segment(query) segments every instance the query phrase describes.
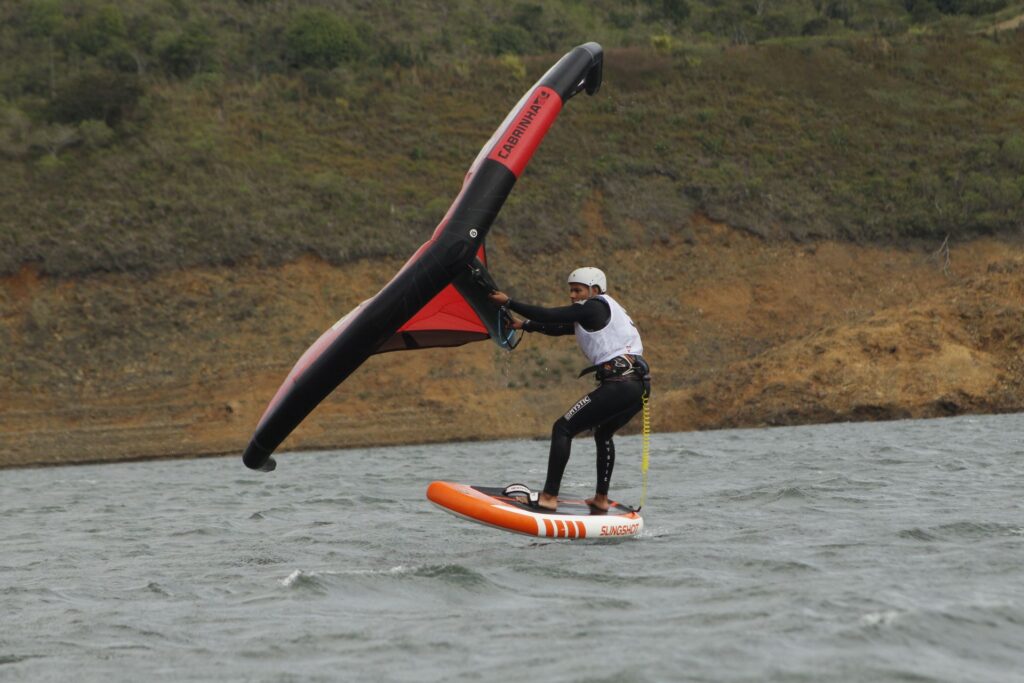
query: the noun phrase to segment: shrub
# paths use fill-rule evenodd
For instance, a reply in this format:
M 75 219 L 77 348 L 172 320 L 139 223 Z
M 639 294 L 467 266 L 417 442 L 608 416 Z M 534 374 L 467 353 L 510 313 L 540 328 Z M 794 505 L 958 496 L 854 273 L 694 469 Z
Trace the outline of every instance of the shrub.
M 526 79 L 527 72 L 526 67 L 523 61 L 519 56 L 511 54 L 504 54 L 498 59 L 502 66 L 516 79 L 521 81 Z
M 977 16 L 996 12 L 1006 7 L 1007 3 L 1006 0 L 936 0 L 935 4 L 938 10 L 944 14 L 967 15 Z
M 658 3 L 661 16 L 677 24 L 683 23 L 690 16 L 691 10 L 689 4 L 684 0 L 661 0 Z
M 76 123 L 87 120 L 100 120 L 109 126 L 114 127 L 128 115 L 143 93 L 143 89 L 136 75 L 111 72 L 100 70 L 84 72 L 63 83 L 56 96 L 50 103 L 50 116 L 55 121 L 65 123 Z
M 670 54 L 673 50 L 675 46 L 675 43 L 670 35 L 664 34 L 660 34 L 651 36 L 650 41 L 652 48 L 659 53 Z
M 13 159 L 21 158 L 29 152 L 29 135 L 31 131 L 31 122 L 28 116 L 16 108 L 0 105 L 0 155 Z
M 494 55 L 508 54 L 523 54 L 528 52 L 531 46 L 531 36 L 527 30 L 516 24 L 502 24 L 492 28 L 490 35 L 490 50 Z
M 407 68 L 426 62 L 426 57 L 422 50 L 415 47 L 410 43 L 405 41 L 394 41 L 384 37 L 381 46 L 378 50 L 379 60 L 382 65 L 387 66 L 395 65 Z
M 1016 133 L 1003 142 L 1001 153 L 1002 158 L 1013 168 L 1024 173 L 1024 134 Z
M 853 0 L 827 0 L 822 7 L 822 12 L 826 17 L 846 23 L 850 21 L 853 16 L 855 10 L 855 6 Z
M 31 145 L 38 150 L 42 150 L 55 159 L 65 148 L 73 146 L 81 141 L 78 131 L 73 127 L 61 124 L 37 127 L 31 134 Z
M 935 20 L 940 14 L 932 0 L 906 0 L 904 4 L 912 19 L 916 23 L 923 23 Z
M 54 35 L 64 20 L 60 0 L 38 0 L 24 4 L 20 22 L 24 29 L 25 34 L 34 37 L 44 37 Z
M 629 29 L 634 25 L 636 18 L 634 14 L 628 11 L 622 11 L 612 10 L 609 15 L 609 20 L 614 27 L 621 29 Z
M 342 85 L 332 72 L 322 69 L 308 67 L 301 70 L 299 77 L 307 93 L 314 96 L 328 98 L 335 98 L 345 94 Z
M 823 17 L 817 17 L 806 22 L 801 29 L 801 35 L 806 36 L 811 36 L 824 34 L 828 31 L 830 23 L 828 19 Z
M 173 75 L 181 77 L 190 76 L 213 68 L 213 51 L 214 41 L 206 26 L 193 21 L 180 32 L 166 32 L 158 33 L 154 41 L 156 51 L 161 63 L 167 71 Z
M 117 134 L 102 120 L 84 120 L 79 125 L 79 133 L 82 143 L 89 148 L 99 148 L 109 146 Z
M 512 18 L 512 22 L 529 32 L 538 33 L 542 31 L 543 25 L 543 6 L 539 4 L 529 3 L 520 3 L 514 9 Z
M 354 27 L 340 17 L 326 10 L 313 9 L 301 12 L 290 23 L 286 31 L 286 45 L 288 61 L 294 66 L 301 67 L 305 66 L 330 69 L 346 61 L 353 61 L 362 55 L 364 47 Z
M 106 69 L 125 72 L 141 72 L 142 69 L 140 60 L 127 41 L 119 40 L 114 42 L 102 51 L 99 55 L 99 63 Z
M 127 34 L 123 17 L 119 9 L 112 5 L 105 5 L 84 17 L 72 31 L 72 41 L 86 54 L 96 55 L 117 41 L 125 38 Z
M 765 14 L 760 20 L 760 25 L 763 36 L 768 37 L 772 37 L 792 35 L 797 32 L 797 22 L 789 15 L 779 13 Z

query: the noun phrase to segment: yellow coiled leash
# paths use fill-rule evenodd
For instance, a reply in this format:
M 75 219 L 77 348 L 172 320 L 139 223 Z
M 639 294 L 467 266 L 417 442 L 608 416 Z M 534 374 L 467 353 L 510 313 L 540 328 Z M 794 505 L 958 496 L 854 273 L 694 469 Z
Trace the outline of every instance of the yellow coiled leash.
M 645 391 L 642 398 L 642 456 L 641 460 L 642 476 L 642 490 L 638 508 L 638 511 L 642 508 L 645 502 L 648 482 L 650 431 L 651 424 L 650 420 L 649 399 L 649 391 Z

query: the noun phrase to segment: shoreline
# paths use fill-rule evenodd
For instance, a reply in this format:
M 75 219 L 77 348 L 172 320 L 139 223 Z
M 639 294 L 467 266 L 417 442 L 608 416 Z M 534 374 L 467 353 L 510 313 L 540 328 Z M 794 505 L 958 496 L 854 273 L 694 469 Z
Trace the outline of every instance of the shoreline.
M 0 463 L 0 470 L 35 469 L 104 465 L 163 461 L 223 458 L 238 458 L 240 471 L 249 472 L 241 462 L 242 448 L 233 451 L 178 453 L 142 456 L 124 456 L 113 459 L 101 459 L 59 462 L 38 461 L 19 464 Z M 921 417 L 903 417 L 875 420 L 858 420 L 854 419 L 820 422 L 804 422 L 788 424 L 771 424 L 765 423 L 760 425 L 712 427 L 694 430 L 651 432 L 652 441 L 661 436 L 718 431 L 739 431 L 823 426 L 828 425 L 932 420 L 1024 414 L 1024 408 L 1002 412 L 973 413 L 973 412 Z M 392 443 L 388 442 L 372 443 L 356 446 L 333 445 L 308 446 L 275 452 L 275 458 L 319 452 L 400 448 L 410 446 L 431 446 L 469 444 L 503 441 L 535 442 L 546 447 L 549 441 L 549 436 L 509 436 L 500 438 L 465 438 L 446 440 Z M 632 428 L 617 432 L 616 436 L 638 436 L 640 432 Z M 580 440 L 588 441 L 586 432 Z

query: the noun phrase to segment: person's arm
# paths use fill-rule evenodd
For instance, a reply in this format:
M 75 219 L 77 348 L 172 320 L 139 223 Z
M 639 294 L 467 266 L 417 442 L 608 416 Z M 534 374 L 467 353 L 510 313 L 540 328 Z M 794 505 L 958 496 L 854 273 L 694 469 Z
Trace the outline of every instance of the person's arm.
M 561 336 L 574 334 L 575 330 L 572 323 L 543 323 L 531 320 L 525 320 L 522 325 L 522 329 L 527 332 L 536 332 L 550 336 Z
M 610 308 L 605 302 L 599 299 L 591 299 L 580 305 L 574 304 L 569 306 L 548 308 L 527 304 L 512 300 L 508 300 L 508 308 L 536 323 L 571 325 L 578 323 L 588 330 L 592 331 L 603 328 L 610 318 Z

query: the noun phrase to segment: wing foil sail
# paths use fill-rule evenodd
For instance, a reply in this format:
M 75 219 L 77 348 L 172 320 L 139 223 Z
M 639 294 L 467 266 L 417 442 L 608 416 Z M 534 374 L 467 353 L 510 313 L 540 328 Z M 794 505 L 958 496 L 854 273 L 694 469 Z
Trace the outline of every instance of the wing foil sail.
M 585 89 L 591 95 L 600 87 L 603 53 L 598 43 L 586 43 L 568 52 L 531 87 L 485 144 L 467 172 L 461 190 L 432 235 L 375 296 L 363 302 L 323 334 L 300 358 L 265 410 L 244 453 L 243 462 L 251 469 L 270 471 L 277 466 L 271 455 L 296 426 L 332 391 L 374 353 L 439 346 L 455 346 L 490 337 L 506 349 L 514 348 L 520 336 L 508 327 L 508 314 L 489 302 L 487 294 L 495 285 L 487 270 L 483 244 L 493 222 L 512 189 L 564 105 L 572 97 Z

